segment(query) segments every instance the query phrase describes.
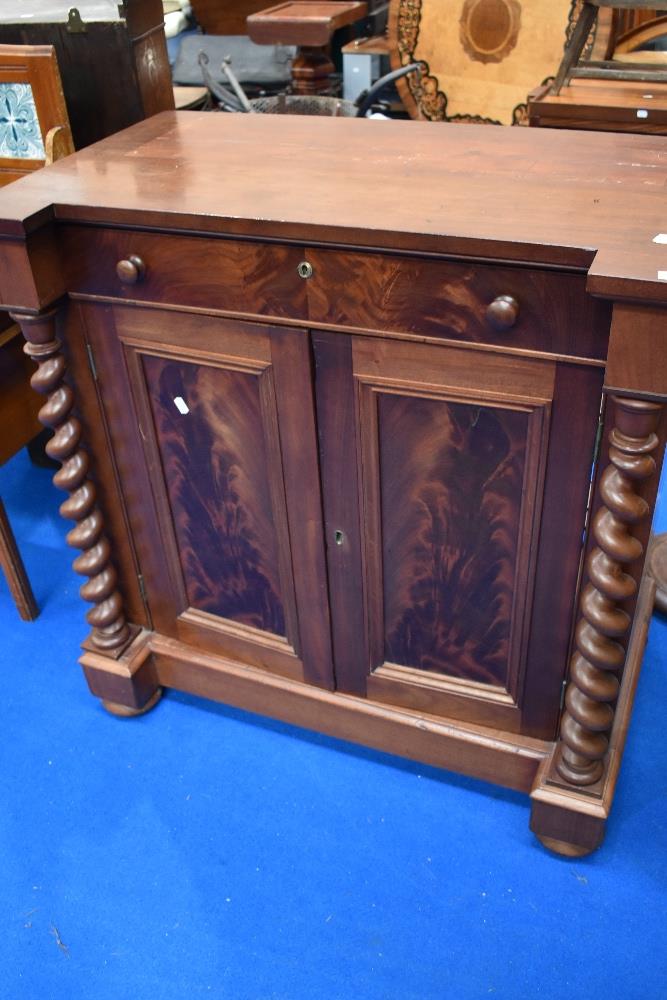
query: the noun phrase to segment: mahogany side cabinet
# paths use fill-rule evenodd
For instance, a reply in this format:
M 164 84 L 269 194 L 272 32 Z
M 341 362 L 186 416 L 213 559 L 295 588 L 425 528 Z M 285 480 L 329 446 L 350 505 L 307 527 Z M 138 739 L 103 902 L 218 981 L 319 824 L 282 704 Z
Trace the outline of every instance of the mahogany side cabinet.
M 0 192 L 0 300 L 20 325 L 36 369 L 31 385 L 45 397 L 40 420 L 55 431 L 48 452 L 63 463 L 54 480 L 67 494 L 62 506 L 92 628 L 80 658 L 91 690 L 111 712 L 130 716 L 154 706 L 163 687 L 176 688 L 529 793 L 532 830 L 548 848 L 575 857 L 599 846 L 614 795 L 652 603 L 651 582 L 642 572 L 667 428 L 667 235 L 658 232 L 667 180 L 667 138 L 362 120 L 164 113 L 88 148 Z

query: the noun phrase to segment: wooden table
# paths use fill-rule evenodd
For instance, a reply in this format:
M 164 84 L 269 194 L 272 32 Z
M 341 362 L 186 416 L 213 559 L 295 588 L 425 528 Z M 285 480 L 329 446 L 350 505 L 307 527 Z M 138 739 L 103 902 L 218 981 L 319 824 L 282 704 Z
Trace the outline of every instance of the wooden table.
M 662 533 L 652 538 L 647 557 L 647 572 L 655 582 L 655 608 L 664 615 L 667 615 L 667 533 Z
M 26 445 L 42 430 L 37 418 L 39 397 L 30 391 L 28 381 L 32 366 L 22 349 L 23 339 L 17 325 L 10 322 L 5 312 L 0 314 L 0 465 L 5 462 Z M 38 614 L 37 604 L 3 503 L 0 498 L 0 567 L 19 613 L 24 620 L 34 620 Z
M 528 96 L 529 125 L 541 127 L 647 133 L 663 135 L 667 134 L 667 84 L 581 79 L 563 88 L 558 96 L 551 94 L 549 85 L 539 87 Z
M 667 141 L 654 137 L 353 120 L 210 115 L 166 112 L 30 177 L 0 198 L 0 297 L 20 323 L 37 370 L 32 385 L 48 399 L 41 418 L 57 432 L 48 451 L 64 463 L 55 480 L 69 495 L 64 505 L 92 628 L 81 661 L 92 691 L 115 713 L 143 712 L 170 686 L 524 791 L 532 795 L 532 829 L 549 848 L 575 856 L 599 846 L 614 794 L 653 597 L 640 583 L 667 428 L 667 250 L 656 234 L 667 172 Z

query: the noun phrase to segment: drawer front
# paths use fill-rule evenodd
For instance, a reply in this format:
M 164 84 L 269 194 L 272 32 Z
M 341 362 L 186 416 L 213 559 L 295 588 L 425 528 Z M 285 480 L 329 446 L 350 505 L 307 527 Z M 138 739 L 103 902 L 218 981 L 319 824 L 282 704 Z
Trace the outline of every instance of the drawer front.
M 414 334 L 466 342 L 494 344 L 507 348 L 535 350 L 558 355 L 605 359 L 610 317 L 608 306 L 591 298 L 585 291 L 585 276 L 484 264 L 429 260 L 368 253 L 350 253 L 309 249 L 305 254 L 314 271 L 307 282 L 309 315 L 312 324 Z
M 605 360 L 610 319 L 608 304 L 593 299 L 585 290 L 585 276 L 525 268 L 402 257 L 385 254 L 316 249 L 204 237 L 66 225 L 61 229 L 70 293 L 223 312 L 242 317 L 260 317 L 361 331 L 415 335 L 497 346 L 502 349 L 534 350 L 560 356 Z M 312 265 L 310 277 L 302 276 L 302 262 Z
M 69 292 L 168 305 L 218 310 L 236 314 L 280 318 L 307 319 L 306 283 L 296 271 L 304 255 L 298 248 L 189 236 L 159 234 L 130 230 L 109 230 L 72 226 L 62 228 L 63 255 L 68 267 L 67 281 Z

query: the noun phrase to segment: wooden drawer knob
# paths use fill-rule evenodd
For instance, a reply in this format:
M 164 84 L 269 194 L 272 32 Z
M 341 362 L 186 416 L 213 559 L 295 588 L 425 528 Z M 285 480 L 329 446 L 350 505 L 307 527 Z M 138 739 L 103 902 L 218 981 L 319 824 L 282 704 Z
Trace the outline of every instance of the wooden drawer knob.
M 117 275 L 121 282 L 128 285 L 133 285 L 142 281 L 146 272 L 146 268 L 145 264 L 141 258 L 135 255 L 131 255 L 124 259 L 120 260 L 116 266 Z
M 492 327 L 498 331 L 505 331 L 510 329 L 516 324 L 519 314 L 519 303 L 512 295 L 502 295 L 495 298 L 488 307 L 486 311 L 486 316 L 487 320 Z

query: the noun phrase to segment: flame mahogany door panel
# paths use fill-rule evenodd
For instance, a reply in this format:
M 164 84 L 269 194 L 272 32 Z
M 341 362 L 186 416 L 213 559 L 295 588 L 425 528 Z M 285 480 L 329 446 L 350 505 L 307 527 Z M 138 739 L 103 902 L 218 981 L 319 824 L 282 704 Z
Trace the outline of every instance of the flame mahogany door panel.
M 326 687 L 333 688 L 329 624 L 308 335 L 303 331 L 157 310 L 112 306 L 83 306 L 82 311 L 97 365 L 99 390 L 124 495 L 154 628 L 159 632 L 233 659 Z M 126 392 L 118 394 L 118 372 L 124 371 Z
M 555 360 L 366 337 L 345 337 L 319 332 L 314 334 L 319 424 L 337 684 L 343 690 L 426 712 L 538 735 L 554 729 L 567 653 L 567 630 L 555 621 L 569 615 L 575 586 L 586 510 L 589 468 L 579 447 L 593 453 L 602 376 L 597 368 L 558 364 Z M 565 493 L 557 474 L 573 475 Z M 535 576 L 538 565 L 550 572 L 548 580 Z

